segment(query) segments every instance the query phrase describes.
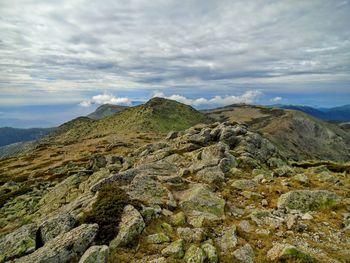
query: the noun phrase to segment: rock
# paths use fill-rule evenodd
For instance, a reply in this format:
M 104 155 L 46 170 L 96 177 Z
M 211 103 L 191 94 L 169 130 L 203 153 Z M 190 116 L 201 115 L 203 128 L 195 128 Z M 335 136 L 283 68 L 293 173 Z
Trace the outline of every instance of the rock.
M 115 239 L 111 241 L 110 245 L 111 249 L 113 247 L 124 246 L 131 242 L 136 237 L 141 234 L 142 230 L 145 228 L 145 224 L 141 215 L 133 206 L 129 205 L 127 205 L 124 209 L 121 221 L 119 225 L 119 232 L 116 238 Z
M 284 194 L 279 197 L 277 205 L 279 209 L 295 209 L 300 210 L 304 212 L 311 211 L 316 211 L 325 208 L 331 207 L 339 203 L 340 199 L 335 193 L 325 190 L 316 190 L 312 191 L 308 190 L 295 190 L 297 191 L 292 191 Z
M 277 177 L 289 177 L 293 175 L 294 174 L 294 170 L 289 166 L 285 165 L 284 166 L 277 168 L 274 170 L 273 175 Z
M 276 244 L 267 252 L 267 256 L 270 260 L 274 261 L 277 260 L 281 261 L 288 260 L 297 260 L 297 262 L 303 262 L 307 263 L 315 261 L 312 256 L 311 256 L 307 253 L 289 244 Z
M 216 263 L 220 261 L 219 260 L 217 252 L 215 247 L 212 243 L 208 242 L 205 242 L 205 243 L 201 245 L 201 247 L 205 254 L 207 258 L 208 262 L 212 263 Z
M 304 216 L 303 214 L 301 218 L 304 220 L 312 220 L 313 218 L 313 216 L 309 213 L 305 213 Z
M 278 228 L 282 225 L 283 221 L 283 218 L 280 218 L 270 213 L 269 211 L 265 210 L 256 209 L 250 214 L 250 218 L 258 225 L 267 225 L 276 229 L 277 228 Z
M 199 212 L 208 213 L 219 217 L 223 216 L 224 212 L 225 200 L 224 200 L 211 191 L 205 185 L 197 184 L 199 185 L 194 185 L 188 190 L 184 192 L 180 198 L 180 205 L 182 209 L 186 212 L 199 211 Z
M 227 252 L 232 249 L 235 248 L 238 242 L 238 239 L 236 235 L 236 226 L 234 225 L 231 226 L 223 228 L 216 239 L 216 242 L 217 244 L 220 248 L 223 253 Z
M 292 229 L 295 224 L 296 224 L 296 220 L 298 216 L 293 214 L 289 214 L 286 219 L 287 229 L 290 229 L 288 230 Z
M 168 207 L 176 207 L 176 202 L 173 197 L 170 191 L 154 178 L 150 176 L 144 175 L 137 175 L 133 180 L 129 188 L 128 193 L 131 199 L 139 201 L 150 206 L 158 205 Z
M 308 185 L 310 182 L 309 177 L 304 174 L 298 174 L 294 176 L 294 179 L 305 185 Z
M 207 167 L 201 170 L 195 175 L 195 179 L 199 181 L 200 182 L 211 184 L 214 183 L 219 183 L 224 181 L 225 180 L 225 176 L 221 169 L 217 166 L 213 166 L 215 167 Z
M 171 140 L 177 138 L 179 134 L 179 132 L 175 131 L 170 131 L 167 135 L 165 139 L 166 140 Z
M 318 181 L 319 180 L 325 182 L 331 183 L 337 185 L 342 184 L 342 183 L 338 178 L 334 176 L 328 171 L 324 171 L 317 174 Z
M 63 214 L 50 219 L 43 222 L 39 228 L 39 237 L 40 241 L 44 244 L 48 242 L 50 240 L 63 233 L 69 232 L 69 231 L 73 229 L 76 223 L 76 220 L 69 214 Z
M 246 263 L 254 263 L 254 252 L 252 248 L 249 244 L 247 244 L 241 248 L 234 251 L 233 254 L 238 261 L 239 259 L 239 262 Z
M 249 189 L 253 188 L 257 186 L 257 183 L 253 180 L 243 179 L 239 179 L 241 180 L 237 180 L 232 183 L 232 187 L 242 190 Z
M 206 258 L 206 256 L 203 250 L 195 245 L 191 245 L 188 250 L 187 250 L 185 254 L 184 261 L 187 263 L 204 263 L 204 261 Z
M 146 206 L 142 206 L 142 210 L 140 212 L 143 218 L 146 223 L 150 222 L 152 219 L 157 218 L 159 217 L 162 211 L 161 207 L 158 205 L 157 205 L 150 207 Z
M 158 234 L 153 234 L 148 236 L 147 238 L 147 242 L 153 244 L 161 244 L 167 242 L 171 241 L 170 240 L 170 239 L 166 234 L 162 233 L 156 233 Z
M 225 173 L 228 173 L 232 168 L 236 168 L 238 165 L 238 163 L 234 156 L 233 156 L 230 154 L 227 153 L 224 155 L 228 157 L 226 157 L 220 160 L 218 167 Z
M 21 258 L 15 261 L 19 263 L 38 262 L 70 262 L 79 257 L 83 254 L 93 241 L 97 233 L 98 229 L 98 224 L 84 224 L 66 233 L 64 233 L 47 242 L 45 245 L 29 255 Z
M 248 233 L 252 231 L 252 227 L 250 223 L 248 222 L 250 221 L 244 220 L 240 222 L 238 226 L 239 228 L 240 229 L 245 232 Z
M 1 237 L 0 242 L 0 262 L 4 262 L 14 258 L 20 257 L 27 254 L 32 253 L 36 248 L 36 238 L 37 226 L 34 224 L 29 224 L 21 227 L 5 236 Z
M 167 263 L 166 258 L 162 257 L 161 257 L 154 259 L 148 262 L 151 263 Z
M 240 194 L 248 199 L 254 200 L 258 200 L 263 198 L 264 197 L 260 194 L 254 192 L 248 191 L 242 191 Z
M 108 246 L 104 245 L 100 246 L 92 246 L 87 250 L 85 252 L 81 258 L 80 257 L 79 263 L 106 263 L 108 262 L 108 258 L 109 250 Z
M 183 241 L 184 240 L 180 239 L 173 242 L 161 251 L 162 255 L 166 257 L 171 257 L 177 259 L 181 259 L 184 255 Z
M 201 228 L 194 228 L 192 229 L 188 227 L 184 228 L 178 228 L 177 231 L 178 236 L 185 241 L 191 243 L 196 242 L 200 242 L 204 240 L 206 236 L 206 235 L 205 231 Z
M 177 226 L 181 226 L 185 224 L 186 224 L 186 219 L 185 215 L 182 211 L 178 213 L 173 215 L 171 218 L 171 221 L 173 225 Z
M 89 162 L 87 169 L 95 171 L 97 171 L 101 168 L 103 168 L 107 165 L 107 161 L 105 157 L 101 155 L 97 155 L 97 156 L 92 157 Z

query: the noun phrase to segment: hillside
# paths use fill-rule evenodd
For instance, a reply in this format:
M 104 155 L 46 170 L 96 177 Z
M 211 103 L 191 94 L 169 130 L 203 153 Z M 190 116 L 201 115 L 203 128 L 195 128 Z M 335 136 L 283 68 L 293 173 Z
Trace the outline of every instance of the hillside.
M 290 157 L 296 160 L 307 159 L 320 159 L 342 161 L 350 161 L 350 135 L 345 131 L 335 124 L 331 124 L 312 117 L 300 111 L 277 109 L 264 107 L 245 105 L 233 105 L 226 107 L 207 111 L 203 111 L 210 117 L 220 121 L 232 121 L 244 123 L 254 130 L 261 133 L 278 146 L 280 150 L 284 152 Z
M 53 128 L 39 128 L 23 129 L 7 127 L 2 127 L 4 128 L 0 128 L 0 147 L 3 146 L 15 143 L 31 141 L 39 139 L 50 133 L 55 129 Z
M 127 106 L 114 105 L 110 104 L 104 104 L 100 106 L 95 110 L 95 111 L 87 116 L 88 117 L 95 120 L 101 119 L 105 117 L 107 117 L 114 114 L 115 113 L 123 110 L 127 108 Z
M 178 102 L 161 98 L 153 98 L 146 103 L 135 107 L 129 107 L 112 115 L 99 120 L 95 120 L 85 117 L 78 118 L 60 126 L 55 134 L 49 138 L 49 141 L 58 141 L 66 143 L 71 143 L 77 141 L 81 141 L 88 138 L 97 138 L 111 135 L 119 133 L 132 132 L 145 132 L 164 133 L 173 130 L 182 130 L 199 123 L 207 123 L 211 120 L 200 112 L 191 107 Z

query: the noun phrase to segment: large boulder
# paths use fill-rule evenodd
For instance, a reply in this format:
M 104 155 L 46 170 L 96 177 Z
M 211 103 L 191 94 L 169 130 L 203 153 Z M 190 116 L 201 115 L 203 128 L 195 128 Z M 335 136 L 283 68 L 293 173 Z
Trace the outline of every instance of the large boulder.
M 208 240 L 210 241 L 206 241 L 203 245 L 202 243 L 201 247 L 205 254 L 207 258 L 207 261 L 211 263 L 215 263 L 219 262 L 219 259 L 215 246 L 213 245 L 211 240 Z
M 137 175 L 133 180 L 129 188 L 128 193 L 131 199 L 139 201 L 150 206 L 159 205 L 165 207 L 176 207 L 176 202 L 173 197 L 172 193 L 159 182 L 154 177 L 145 175 Z
M 92 243 L 97 233 L 98 229 L 98 224 L 84 224 L 66 233 L 64 233 L 51 240 L 42 247 L 37 250 L 33 253 L 27 256 L 21 258 L 16 262 L 20 263 L 37 262 L 58 262 L 62 263 L 66 262 L 70 262 L 75 259 L 80 257 Z
M 111 249 L 119 246 L 124 246 L 128 244 L 134 239 L 141 234 L 141 233 L 145 227 L 145 224 L 143 219 L 140 213 L 131 205 L 127 205 L 124 209 L 121 221 L 119 225 L 119 232 L 117 236 L 114 240 L 111 241 L 110 245 Z
M 170 257 L 177 259 L 181 259 L 184 255 L 184 248 L 183 241 L 184 240 L 180 239 L 173 242 L 162 250 L 161 252 L 163 256 Z
M 104 245 L 100 246 L 92 246 L 87 250 L 85 252 L 81 258 L 80 257 L 79 263 L 107 263 L 108 261 L 108 256 L 109 250 L 108 246 Z
M 223 216 L 224 212 L 225 200 L 219 197 L 206 186 L 201 184 L 196 184 L 198 185 L 194 185 L 183 193 L 180 198 L 180 205 L 183 210 L 188 213 L 195 211 L 203 213 L 211 214 L 215 216 L 219 217 Z
M 196 174 L 195 179 L 200 182 L 211 184 L 214 183 L 219 183 L 224 181 L 225 180 L 225 176 L 221 169 L 217 166 L 212 166 L 214 167 L 207 167 L 201 170 Z
M 36 234 L 38 227 L 34 224 L 30 224 L 21 227 L 18 229 L 8 234 L 0 239 L 0 262 L 4 262 L 14 258 L 20 257 L 27 254 L 31 253 L 35 250 L 36 246 Z
M 76 220 L 69 214 L 64 214 L 49 219 L 42 223 L 40 227 L 39 228 L 39 239 L 43 244 L 63 233 L 69 232 L 69 231 L 73 229 L 76 223 Z
M 293 209 L 300 210 L 304 212 L 311 211 L 316 211 L 325 208 L 331 207 L 339 203 L 340 199 L 338 195 L 332 192 L 325 190 L 316 190 L 312 191 L 308 190 L 298 190 L 296 191 L 292 191 L 284 194 L 279 197 L 277 205 L 279 209 Z
M 267 252 L 267 256 L 270 260 L 275 261 L 281 261 L 283 262 L 289 260 L 294 260 L 297 262 L 308 263 L 312 262 L 316 262 L 314 258 L 311 255 L 304 251 L 294 246 L 289 244 L 277 243 Z
M 206 257 L 205 253 L 204 253 L 203 249 L 200 248 L 195 245 L 191 245 L 188 250 L 187 250 L 185 254 L 184 261 L 187 263 L 202 263 L 205 261 Z

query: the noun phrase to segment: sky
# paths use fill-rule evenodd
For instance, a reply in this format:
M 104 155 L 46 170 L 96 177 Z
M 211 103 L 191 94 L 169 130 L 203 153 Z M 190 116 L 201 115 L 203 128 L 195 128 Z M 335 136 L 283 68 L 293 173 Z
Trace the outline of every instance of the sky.
M 234 103 L 271 104 L 293 104 L 326 107 L 349 104 L 350 96 L 350 1 L 338 0 L 234 0 L 189 0 L 185 1 L 167 0 L 130 0 L 126 1 L 106 0 L 95 1 L 81 0 L 0 0 L 0 120 L 6 118 L 50 121 L 55 124 L 92 111 L 99 105 L 105 103 L 132 105 L 136 101 L 146 101 L 155 96 L 174 99 L 198 108 L 210 108 Z

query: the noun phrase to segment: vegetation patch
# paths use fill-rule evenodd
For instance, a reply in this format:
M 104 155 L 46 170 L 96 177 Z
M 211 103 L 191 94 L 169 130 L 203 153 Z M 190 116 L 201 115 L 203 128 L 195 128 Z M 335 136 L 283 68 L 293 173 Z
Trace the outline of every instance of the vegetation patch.
M 100 244 L 108 244 L 111 240 L 117 236 L 119 223 L 120 223 L 124 207 L 131 202 L 126 192 L 116 183 L 105 185 L 98 193 L 97 199 L 93 206 L 91 210 L 84 215 L 81 220 L 81 223 L 96 223 L 99 225 L 99 229 L 96 240 Z

